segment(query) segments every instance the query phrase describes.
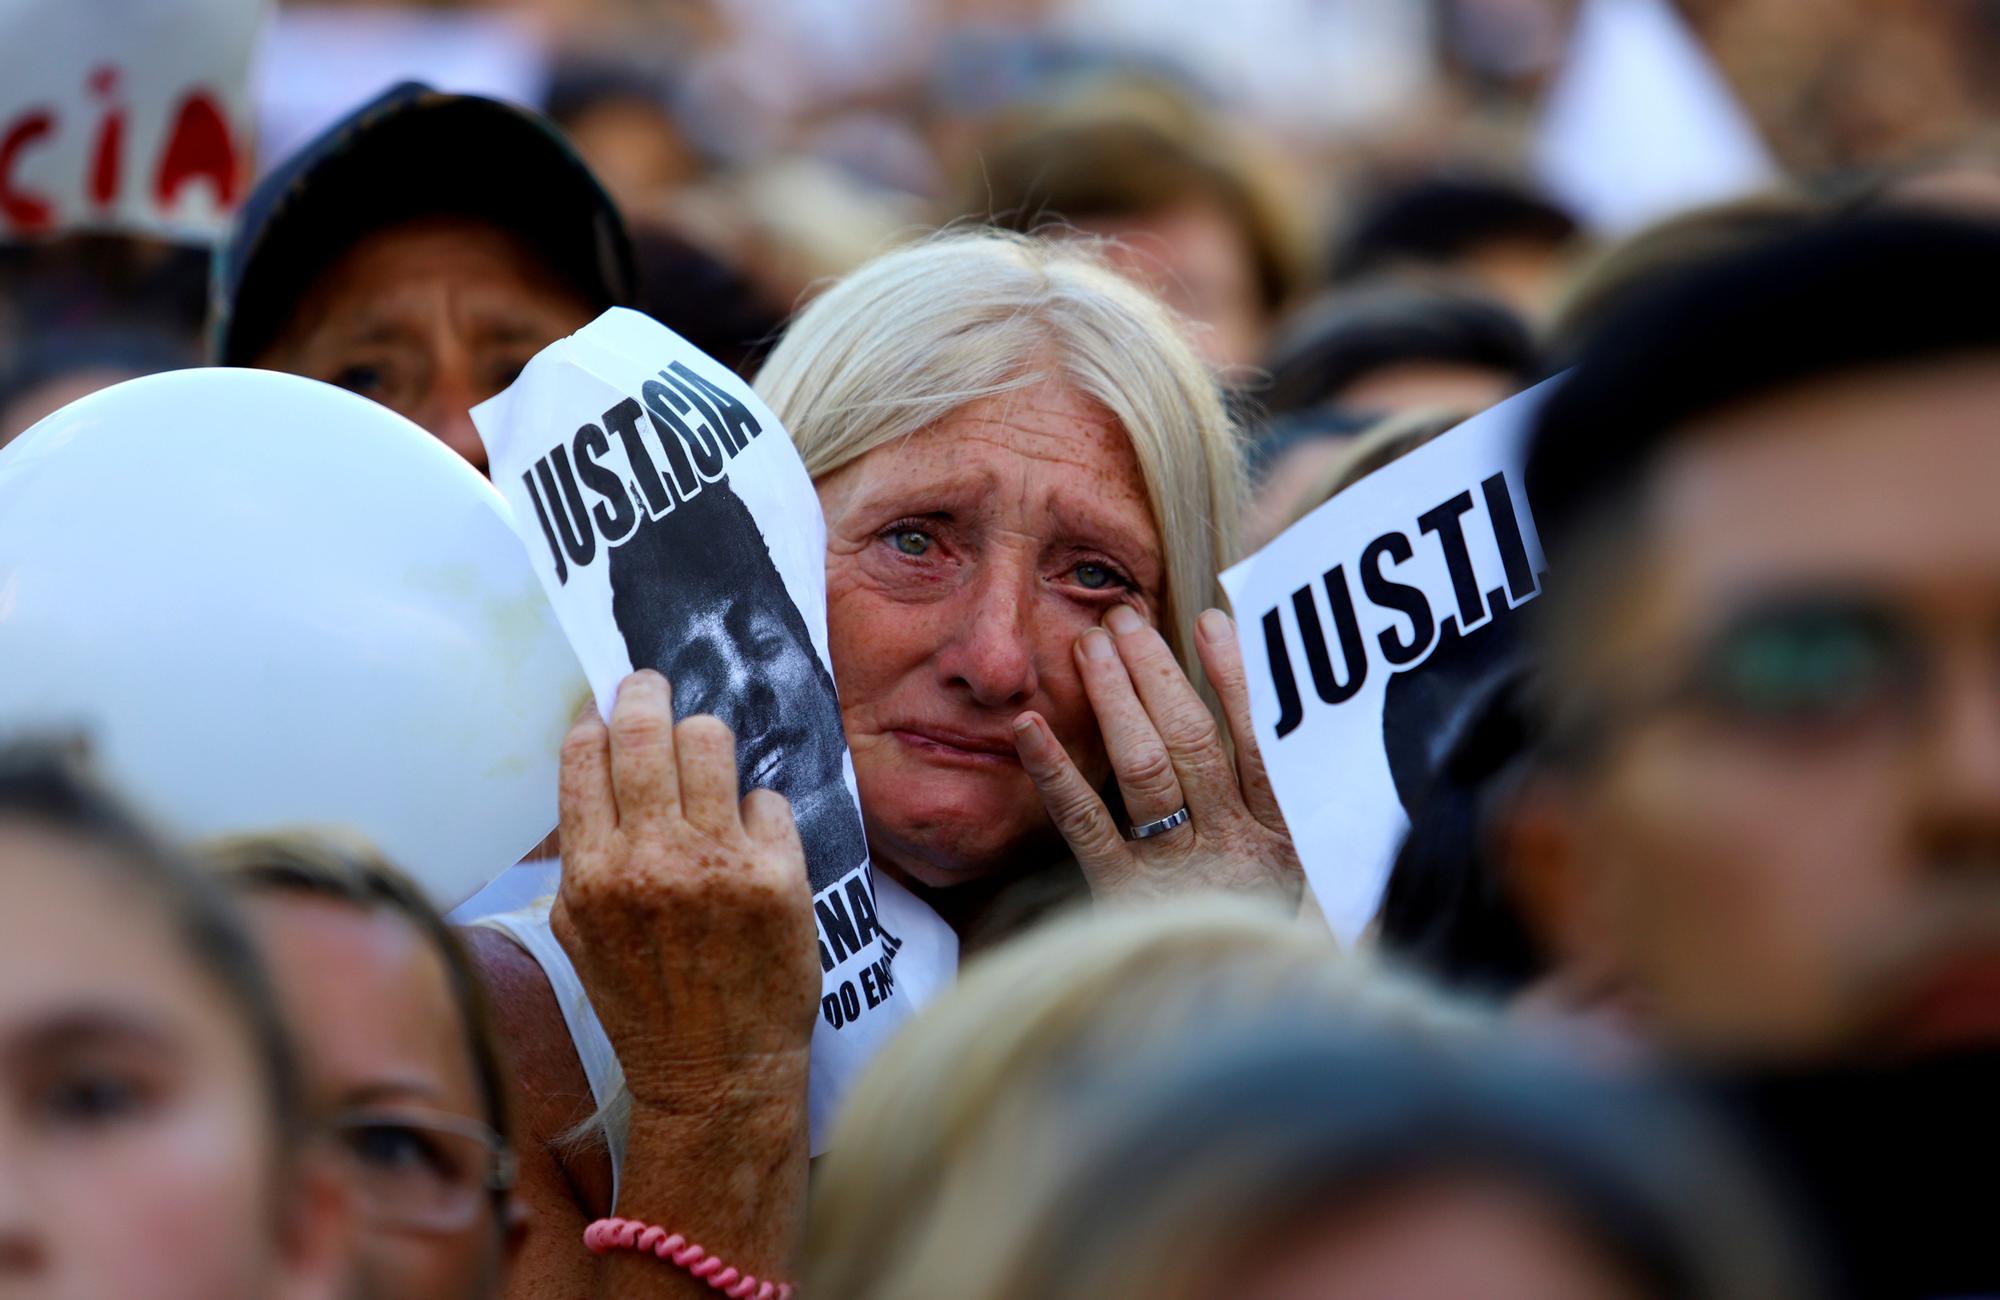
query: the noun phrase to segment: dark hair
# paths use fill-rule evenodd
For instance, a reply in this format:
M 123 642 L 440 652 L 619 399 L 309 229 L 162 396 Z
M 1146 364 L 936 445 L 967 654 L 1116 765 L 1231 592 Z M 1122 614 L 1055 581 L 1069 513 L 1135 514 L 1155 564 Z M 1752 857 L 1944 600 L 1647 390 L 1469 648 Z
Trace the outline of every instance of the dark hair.
M 1601 1077 L 1503 1040 L 1421 1043 L 1329 1027 L 1308 1009 L 1276 1010 L 1258 1023 L 1210 1032 L 1088 1085 L 1077 1107 L 1069 1171 L 1047 1210 L 1042 1248 L 1023 1270 L 1024 1294 L 1077 1294 L 1110 1281 L 1118 1257 L 1188 1230 L 1208 1230 L 1244 1246 L 1377 1193 L 1438 1178 L 1489 1175 L 1539 1191 L 1654 1300 L 1788 1300 L 1807 1291 L 1787 1224 L 1761 1181 L 1719 1127 L 1682 1098 L 1654 1084 Z
M 36 330 L 10 344 L 5 362 L 0 362 L 0 415 L 4 415 L 15 402 L 45 384 L 88 371 L 105 370 L 137 376 L 195 366 L 200 362 L 192 346 L 163 332 L 143 326 L 108 326 L 65 329 Z M 6 429 L 0 429 L 0 441 L 6 438 Z
M 1799 194 L 1777 190 L 1686 210 L 1665 218 L 1591 254 L 1572 277 L 1543 336 L 1543 348 L 1552 369 L 1570 364 L 1617 313 L 1663 284 L 1671 284 L 1688 266 L 1800 234 L 1825 218 L 1822 206 Z
M 1680 275 L 1639 296 L 1605 321 L 1562 383 L 1538 411 L 1529 434 L 1526 485 L 1551 570 L 1561 575 L 1578 541 L 1580 526 L 1633 514 L 1629 508 L 1653 461 L 1688 421 L 1732 403 L 1830 375 L 2000 347 L 2000 226 L 1940 216 L 1884 214 L 1826 223 L 1785 239 L 1688 265 Z
M 1519 241 L 1561 245 L 1579 232 L 1576 218 L 1550 198 L 1523 183 L 1501 176 L 1443 173 L 1387 186 L 1362 203 L 1336 243 L 1329 260 L 1329 280 L 1338 283 L 1377 273 L 1450 262 L 1480 246 L 1501 241 Z
M 1452 742 L 1412 814 L 1411 825 L 1391 869 L 1379 917 L 1381 946 L 1446 984 L 1496 996 L 1509 995 L 1545 973 L 1548 964 L 1513 899 L 1489 841 L 1498 804 L 1530 761 L 1535 724 L 1526 707 L 1518 669 L 1486 682 L 1483 695 Z
M 300 1079 L 282 1016 L 251 937 L 224 892 L 189 859 L 157 835 L 85 771 L 80 744 L 17 740 L 0 746 L 0 824 L 31 825 L 93 852 L 94 861 L 158 909 L 181 944 L 182 950 L 224 996 L 260 1066 L 281 1160 L 288 1155 L 302 1130 L 303 1104 Z
M 633 231 L 637 281 L 632 305 L 673 330 L 705 354 L 725 364 L 741 376 L 752 373 L 785 325 L 784 313 L 772 306 L 749 276 L 671 231 L 641 226 Z
M 431 946 L 443 964 L 480 1095 L 486 1123 L 504 1139 L 508 1134 L 508 1073 L 490 1003 L 465 945 L 416 885 L 367 844 L 320 834 L 292 832 L 225 837 L 202 846 L 202 852 L 220 879 L 240 895 L 296 895 L 341 902 L 367 912 L 386 911 L 406 920 Z
M 819 678 L 829 694 L 836 691 L 831 677 L 815 652 L 809 627 L 789 595 L 756 520 L 725 477 L 703 485 L 698 493 L 677 503 L 672 514 L 657 522 L 642 520 L 631 537 L 611 551 L 614 620 L 625 633 L 633 663 L 648 663 L 663 611 L 698 602 L 739 599 L 745 595 L 777 593 L 772 604 L 790 634 L 813 655 Z M 645 575 L 635 580 L 622 576 L 630 572 Z
M 1523 384 L 1539 375 L 1542 364 L 1528 325 L 1513 310 L 1483 294 L 1447 283 L 1390 282 L 1333 291 L 1302 308 L 1272 342 L 1266 364 L 1272 378 L 1261 399 L 1267 411 L 1284 413 L 1337 404 L 1343 392 L 1374 372 L 1409 363 L 1448 363 L 1492 370 Z

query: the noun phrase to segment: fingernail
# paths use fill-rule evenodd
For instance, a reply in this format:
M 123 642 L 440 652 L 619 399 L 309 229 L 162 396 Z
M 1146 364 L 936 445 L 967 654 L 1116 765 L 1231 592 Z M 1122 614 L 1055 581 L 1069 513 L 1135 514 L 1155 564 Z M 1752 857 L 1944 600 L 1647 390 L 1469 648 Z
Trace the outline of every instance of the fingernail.
M 1200 630 L 1204 637 L 1215 642 L 1227 642 L 1233 634 L 1233 624 L 1228 615 L 1218 609 L 1209 609 L 1200 615 L 1198 621 Z
M 1107 614 L 1105 622 L 1112 632 L 1120 636 L 1129 635 L 1138 631 L 1145 626 L 1144 622 L 1134 610 L 1126 605 L 1117 605 Z
M 1040 739 L 1034 715 L 1024 714 L 1017 718 L 1012 725 L 1017 750 L 1038 747 Z
M 1084 655 L 1090 659 L 1102 661 L 1114 658 L 1116 653 L 1114 645 L 1110 637 L 1103 630 L 1093 628 L 1086 632 L 1081 639 L 1081 643 Z

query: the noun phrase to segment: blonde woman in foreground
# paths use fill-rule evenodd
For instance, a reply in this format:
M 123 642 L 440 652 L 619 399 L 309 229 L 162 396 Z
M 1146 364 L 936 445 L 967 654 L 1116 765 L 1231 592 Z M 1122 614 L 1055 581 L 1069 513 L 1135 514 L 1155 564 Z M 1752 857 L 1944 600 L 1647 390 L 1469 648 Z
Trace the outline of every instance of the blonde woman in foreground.
M 858 1086 L 815 1181 L 804 1293 L 816 1300 L 1066 1300 L 1110 1296 L 1170 1300 L 1464 1300 L 1798 1300 L 1806 1294 L 1756 1182 L 1700 1119 L 1664 1095 L 1588 1075 L 1506 1039 L 1494 1023 L 1335 949 L 1323 934 L 1236 900 L 1211 898 L 1069 920 L 995 953 L 901 1033 Z

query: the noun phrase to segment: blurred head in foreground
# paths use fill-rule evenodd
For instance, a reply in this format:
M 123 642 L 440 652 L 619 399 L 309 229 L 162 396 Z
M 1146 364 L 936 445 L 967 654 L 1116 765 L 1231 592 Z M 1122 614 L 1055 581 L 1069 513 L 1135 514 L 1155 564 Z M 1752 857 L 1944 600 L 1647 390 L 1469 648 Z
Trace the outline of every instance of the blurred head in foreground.
M 296 833 L 231 838 L 208 846 L 205 855 L 242 901 L 298 1042 L 306 1100 L 314 1125 L 331 1133 L 358 1212 L 357 1255 L 371 1300 L 488 1300 L 499 1295 L 502 1269 L 524 1226 L 510 1199 L 514 1157 L 507 1143 L 503 1057 L 482 987 L 458 938 L 414 884 L 361 843 Z
M 215 885 L 155 839 L 54 749 L 18 745 L 0 748 L 0 870 L 10 899 L 0 914 L 0 1262 L 0 1293 L 25 1300 L 309 1300 L 342 1294 L 346 1216 L 337 1187 L 302 1161 L 297 1081 L 280 1021 L 250 941 Z
M 1527 482 L 1552 575 L 1538 617 L 1548 769 L 1524 794 L 1507 840 L 1516 891 L 1549 949 L 1573 969 L 1617 982 L 1666 1038 L 1684 1049 L 1740 1055 L 1811 1053 L 1837 1043 L 1889 959 L 1922 933 L 1946 949 L 1950 918 L 1980 916 L 2000 888 L 2000 516 L 1991 499 L 2000 475 L 2000 320 L 1988 307 L 2000 287 L 2000 229 L 1937 217 L 1888 216 L 1835 223 L 1697 263 L 1610 315 L 1532 431 Z
M 973 1263 L 949 1291 L 968 1300 L 1068 1300 L 1110 1295 L 1182 1300 L 1463 1300 L 1794 1300 L 1809 1293 L 1783 1222 L 1754 1174 L 1713 1126 L 1676 1099 L 1633 1083 L 1612 1082 L 1496 1041 L 1469 1053 L 1325 1025 L 1273 1006 L 1233 1028 L 1212 1026 L 1170 1051 L 1139 1057 L 1079 1090 L 1062 1157 L 955 1228 Z
M 1383 1027 L 1384 1032 L 1448 1044 L 1487 1042 L 1481 1018 L 1336 948 L 1329 935 L 1242 899 L 1204 896 L 1141 908 L 1077 915 L 1037 930 L 968 967 L 966 977 L 901 1031 L 855 1087 L 816 1175 L 804 1293 L 833 1300 L 886 1300 L 945 1294 L 976 1296 L 1011 1294 L 985 1286 L 1008 1255 L 1041 1248 L 1016 1236 L 979 1237 L 981 1219 L 1065 1149 L 1072 1131 L 1063 1123 L 1078 1087 L 1118 1070 L 1132 1057 L 1185 1044 L 1206 1025 L 1229 1023 L 1283 1001 L 1300 1015 Z

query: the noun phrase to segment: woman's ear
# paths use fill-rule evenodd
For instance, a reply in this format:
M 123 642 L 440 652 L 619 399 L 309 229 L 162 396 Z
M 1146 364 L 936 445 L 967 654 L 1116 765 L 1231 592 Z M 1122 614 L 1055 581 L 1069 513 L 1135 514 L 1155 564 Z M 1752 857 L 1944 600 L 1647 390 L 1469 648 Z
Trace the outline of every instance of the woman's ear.
M 278 1300 L 357 1300 L 366 1295 L 359 1273 L 355 1244 L 356 1214 L 351 1186 L 340 1175 L 331 1153 L 314 1146 L 301 1153 L 293 1179 L 291 1210 L 279 1225 L 281 1237 L 277 1254 L 278 1278 L 270 1294 Z

